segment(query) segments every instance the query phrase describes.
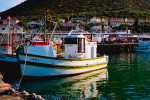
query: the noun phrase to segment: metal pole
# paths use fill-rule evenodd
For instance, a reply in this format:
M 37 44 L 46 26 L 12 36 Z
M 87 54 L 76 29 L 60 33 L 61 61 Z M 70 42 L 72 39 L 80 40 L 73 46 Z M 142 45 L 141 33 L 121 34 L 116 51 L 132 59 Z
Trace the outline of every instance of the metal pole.
M 46 13 L 44 11 L 44 40 L 43 40 L 45 43 L 45 35 L 46 23 Z
M 8 46 L 10 43 L 10 16 L 8 17 L 9 21 L 9 31 L 8 36 L 9 40 L 8 41 Z
M 12 42 L 12 54 L 13 56 L 13 51 L 14 39 L 14 23 L 13 25 L 13 31 Z
M 54 21 L 55 25 L 55 26 L 51 34 L 49 41 L 50 42 L 54 31 L 57 25 L 56 21 L 55 23 Z

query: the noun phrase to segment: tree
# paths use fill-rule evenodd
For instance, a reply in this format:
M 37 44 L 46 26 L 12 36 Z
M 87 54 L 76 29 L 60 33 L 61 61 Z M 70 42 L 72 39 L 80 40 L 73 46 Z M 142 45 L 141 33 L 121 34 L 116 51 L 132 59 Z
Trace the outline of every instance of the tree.
M 138 18 L 137 17 L 133 25 L 134 27 L 138 26 L 139 20 L 138 22 Z
M 68 19 L 68 23 L 69 21 L 70 15 L 68 14 L 66 14 L 66 18 Z M 68 30 L 68 25 L 67 27 L 67 32 Z
M 68 14 L 67 13 L 65 17 L 67 18 L 68 22 L 69 21 L 70 15 Z
M 112 21 L 111 18 L 108 18 L 108 25 L 110 29 L 110 25 L 112 25 Z M 109 30 L 109 32 L 110 32 L 110 31 Z
M 26 29 L 24 30 L 29 30 L 28 22 L 29 22 L 26 17 L 21 17 L 23 18 L 17 18 L 22 21 L 18 23 L 20 25 Z
M 105 22 L 104 21 L 101 22 L 102 28 L 102 34 L 104 30 Z

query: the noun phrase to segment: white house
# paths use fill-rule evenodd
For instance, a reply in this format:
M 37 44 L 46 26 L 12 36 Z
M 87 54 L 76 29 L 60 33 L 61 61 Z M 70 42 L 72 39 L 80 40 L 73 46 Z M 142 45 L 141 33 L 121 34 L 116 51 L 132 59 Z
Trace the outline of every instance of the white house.
M 99 23 L 101 22 L 101 18 L 97 17 L 94 17 L 90 19 L 90 22 Z
M 0 40 L 1 40 L 3 36 L 3 40 L 6 41 L 7 41 L 8 37 L 8 35 L 9 31 L 11 35 L 13 32 L 13 24 L 14 26 L 14 32 L 16 41 L 17 40 L 19 40 L 23 37 L 21 36 L 26 32 L 23 32 L 23 27 L 22 27 L 16 23 L 20 22 L 20 20 L 12 18 L 9 16 L 5 19 L 1 21 L 3 21 L 4 22 L 0 24 Z M 9 26 L 9 21 L 10 23 L 10 29 Z
M 8 33 L 9 32 L 8 29 L 9 31 L 8 26 L 10 20 L 10 28 L 11 26 L 10 30 L 12 34 L 13 25 L 14 23 L 14 29 L 16 33 L 23 33 L 23 27 L 22 27 L 16 23 L 20 22 L 20 20 L 12 18 L 10 16 L 5 19 L 1 21 L 3 21 L 3 24 L 0 24 L 0 33 Z
M 106 24 L 104 25 L 108 25 L 108 18 L 102 18 L 102 21 Z
M 91 31 L 94 31 L 99 33 L 110 33 L 108 32 L 112 29 L 107 26 L 104 26 L 103 32 L 102 31 L 102 26 L 100 25 L 98 26 L 93 26 L 91 29 Z
M 20 22 L 20 20 L 12 18 L 9 16 L 7 18 L 3 20 L 3 24 L 8 24 L 10 20 L 10 24 L 18 24 L 16 23 Z
M 41 25 L 41 24 L 35 21 L 32 21 L 27 24 L 31 27 L 32 26 Z

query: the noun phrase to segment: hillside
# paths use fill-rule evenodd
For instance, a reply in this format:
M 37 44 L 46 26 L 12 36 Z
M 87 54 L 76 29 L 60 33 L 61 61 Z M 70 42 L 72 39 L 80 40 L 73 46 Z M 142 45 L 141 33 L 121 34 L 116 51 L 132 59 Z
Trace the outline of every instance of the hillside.
M 149 9 L 150 11 L 150 0 L 113 0 L 26 0 L 26 1 L 6 11 L 0 13 L 0 16 L 3 18 L 5 18 L 10 15 L 11 16 L 13 17 L 18 16 L 23 16 L 36 15 L 40 15 L 44 13 L 48 8 L 49 10 L 48 12 L 51 14 L 56 14 L 71 13 L 73 10 L 74 14 L 76 12 L 95 12 L 93 11 L 100 12 L 97 14 L 100 14 L 104 16 L 107 16 L 105 12 L 109 12 L 110 11 L 117 14 L 116 10 L 117 11 L 125 11 L 131 13 L 131 14 L 132 15 L 132 13 L 135 13 L 135 11 L 146 11 L 143 16 L 149 16 L 148 11 Z M 111 15 L 109 17 L 118 17 L 120 16 Z M 128 17 L 128 14 L 125 16 Z M 136 16 L 130 16 L 133 17 L 135 17 Z M 125 15 L 121 16 L 124 17 L 124 16 Z M 123 12 L 122 14 L 124 14 Z

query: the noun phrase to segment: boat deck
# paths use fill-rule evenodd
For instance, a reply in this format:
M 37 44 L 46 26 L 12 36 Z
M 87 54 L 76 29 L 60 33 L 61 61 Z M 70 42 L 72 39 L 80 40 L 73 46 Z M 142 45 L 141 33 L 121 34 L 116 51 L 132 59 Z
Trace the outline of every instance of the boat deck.
M 0 54 L 0 56 L 4 56 L 13 57 L 17 57 L 15 52 L 12 56 L 12 54 Z

